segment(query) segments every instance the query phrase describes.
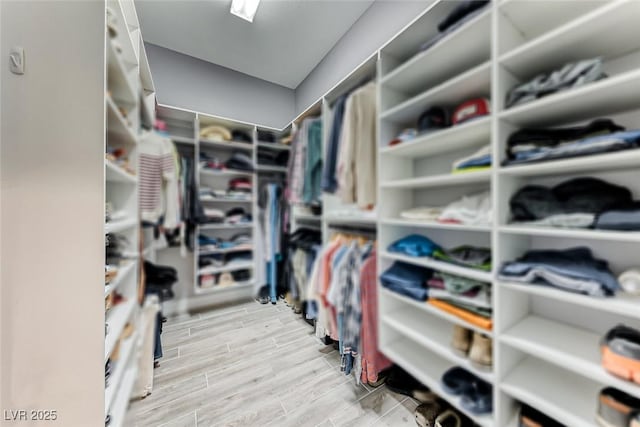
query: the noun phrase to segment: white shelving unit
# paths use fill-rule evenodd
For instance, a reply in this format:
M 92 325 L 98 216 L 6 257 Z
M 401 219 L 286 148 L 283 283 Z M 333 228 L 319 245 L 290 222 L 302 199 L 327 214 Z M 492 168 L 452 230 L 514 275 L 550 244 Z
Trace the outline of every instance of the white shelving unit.
M 563 249 L 582 245 L 592 249 L 596 257 L 608 260 L 614 275 L 639 264 L 636 255 L 640 247 L 640 233 L 630 232 L 526 226 L 510 223 L 509 198 L 528 183 L 549 186 L 580 176 L 593 176 L 631 189 L 635 199 L 640 198 L 638 175 L 640 149 L 516 166 L 502 166 L 508 136 L 520 128 L 580 125 L 604 116 L 629 129 L 640 128 L 640 31 L 634 23 L 640 15 L 640 3 L 625 0 L 580 2 L 500 0 L 492 3 L 470 21 L 423 53 L 419 46 L 438 32 L 436 26 L 456 5 L 456 1 L 437 1 L 379 50 L 379 158 L 380 170 L 378 228 L 380 249 L 411 233 L 423 234 L 446 248 L 466 244 L 492 248 L 493 271 L 472 270 L 424 257 L 414 258 L 380 250 L 378 263 L 380 275 L 396 260 L 492 284 L 493 314 L 493 370 L 482 372 L 449 349 L 453 324 L 481 332 L 487 331 L 429 305 L 380 288 L 380 347 L 385 354 L 482 426 L 514 426 L 520 403 L 525 403 L 570 426 L 595 426 L 598 392 L 607 385 L 640 397 L 640 386 L 612 376 L 601 367 L 599 339 L 618 322 L 640 328 L 640 299 L 625 294 L 603 300 L 546 287 L 497 281 L 499 266 L 531 249 Z M 602 56 L 607 78 L 585 86 L 561 92 L 506 110 L 504 103 L 508 90 L 542 72 L 555 70 L 567 62 Z M 444 224 L 400 218 L 400 211 L 418 206 L 440 206 L 481 191 L 491 191 L 493 224 L 483 225 Z M 477 96 L 491 99 L 491 115 L 424 135 L 392 147 L 387 144 L 404 129 L 416 126 L 419 115 L 433 105 L 452 108 Z M 480 417 L 463 411 L 456 397 L 447 395 L 440 387 L 441 374 L 456 364 L 494 385 L 494 413 Z M 451 174 L 453 160 L 468 155 L 490 143 L 494 163 L 488 171 Z M 613 26 L 621 30 L 606 36 Z

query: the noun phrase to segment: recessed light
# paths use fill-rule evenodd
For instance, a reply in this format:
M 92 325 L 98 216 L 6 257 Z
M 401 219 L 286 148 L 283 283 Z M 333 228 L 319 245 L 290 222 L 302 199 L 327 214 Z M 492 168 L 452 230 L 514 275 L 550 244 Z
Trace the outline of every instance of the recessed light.
M 260 0 L 232 0 L 230 12 L 235 15 L 252 23 L 260 2 Z

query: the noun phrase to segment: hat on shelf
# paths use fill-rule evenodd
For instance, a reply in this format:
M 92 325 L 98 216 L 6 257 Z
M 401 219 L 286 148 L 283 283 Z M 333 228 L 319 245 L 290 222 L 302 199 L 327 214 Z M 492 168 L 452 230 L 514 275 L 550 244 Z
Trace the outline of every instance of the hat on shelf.
M 202 128 L 200 131 L 200 137 L 206 139 L 219 140 L 228 141 L 232 139 L 232 135 L 230 131 L 225 127 L 217 125 L 212 125 Z
M 225 272 L 220 274 L 217 285 L 220 286 L 230 286 L 234 284 L 235 282 L 231 273 L 229 272 Z
M 232 133 L 232 141 L 251 143 L 253 142 L 251 136 L 247 133 L 245 131 L 239 130 L 233 130 Z
M 456 125 L 472 119 L 478 118 L 490 114 L 490 103 L 488 99 L 484 98 L 474 98 L 476 99 L 469 100 L 463 103 L 456 108 L 453 115 L 453 124 Z
M 440 130 L 450 126 L 449 112 L 445 107 L 433 106 L 423 112 L 419 117 L 417 126 L 420 133 Z
M 402 131 L 398 136 L 389 142 L 389 146 L 393 146 L 413 139 L 417 136 L 418 132 L 415 128 L 407 128 Z

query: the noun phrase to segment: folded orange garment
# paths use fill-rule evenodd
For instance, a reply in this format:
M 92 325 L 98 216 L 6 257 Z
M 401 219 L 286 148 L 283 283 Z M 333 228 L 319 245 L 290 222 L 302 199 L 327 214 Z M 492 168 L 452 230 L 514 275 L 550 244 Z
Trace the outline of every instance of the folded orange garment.
M 488 330 L 492 330 L 492 319 L 483 317 L 470 312 L 452 305 L 446 302 L 436 299 L 430 299 L 426 302 L 469 323 L 478 327 Z

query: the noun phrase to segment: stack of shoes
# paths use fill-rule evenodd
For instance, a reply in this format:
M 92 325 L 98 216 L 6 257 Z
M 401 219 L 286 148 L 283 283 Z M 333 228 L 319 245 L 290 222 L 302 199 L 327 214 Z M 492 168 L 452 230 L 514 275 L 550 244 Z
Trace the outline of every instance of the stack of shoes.
M 604 368 L 610 373 L 620 378 L 640 384 L 640 331 L 624 325 L 618 325 L 607 333 L 603 338 L 601 343 L 602 363 Z
M 468 357 L 471 362 L 476 368 L 490 370 L 492 367 L 492 342 L 491 338 L 478 332 L 474 332 L 461 326 L 455 325 L 454 327 L 451 345 L 456 353 L 464 357 Z
M 520 411 L 518 419 L 518 427 L 566 427 L 565 425 L 561 424 L 544 414 L 531 407 L 526 405 L 522 405 Z
M 484 381 L 462 368 L 458 367 L 454 367 L 445 372 L 442 378 L 442 386 L 447 393 L 457 396 L 461 396 L 460 404 L 465 409 L 474 414 L 479 415 L 491 413 L 493 409 L 493 388 L 491 384 Z
M 596 415 L 597 424 L 603 427 L 636 427 L 640 426 L 640 400 L 621 391 L 610 387 L 601 390 L 598 400 L 598 412 Z

